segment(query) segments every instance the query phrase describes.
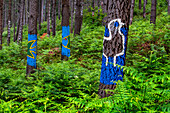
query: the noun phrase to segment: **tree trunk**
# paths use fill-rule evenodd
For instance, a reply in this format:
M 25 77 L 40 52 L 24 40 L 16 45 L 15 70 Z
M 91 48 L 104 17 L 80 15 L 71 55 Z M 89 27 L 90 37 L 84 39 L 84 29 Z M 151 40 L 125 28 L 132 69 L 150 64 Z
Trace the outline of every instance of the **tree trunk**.
M 47 0 L 48 4 L 47 7 L 48 5 L 47 10 L 48 8 L 47 21 L 47 34 L 50 35 L 50 0 Z
M 53 9 L 52 7 L 53 11 L 52 15 L 53 17 L 52 16 L 53 19 L 53 23 L 52 24 L 53 28 L 52 26 L 53 36 L 57 35 L 56 34 L 56 0 L 53 0 Z
M 80 35 L 81 27 L 83 18 L 83 14 L 81 14 L 82 4 L 82 0 L 76 0 L 76 8 L 75 19 L 75 23 L 74 36 L 77 34 Z
M 21 4 L 21 1 L 19 0 L 19 3 L 17 4 L 17 9 L 18 9 L 17 16 L 19 18 L 17 19 L 17 31 L 16 31 L 16 40 L 14 41 L 15 42 L 16 40 L 18 40 L 19 28 L 20 28 L 20 15 L 21 15 L 21 7 L 20 4 Z M 19 5 L 18 5 L 19 4 Z
M 20 13 L 20 18 L 19 27 L 19 31 L 18 35 L 17 42 L 19 45 L 22 41 L 22 36 L 23 32 L 22 34 L 23 28 L 23 21 L 24 11 L 24 7 L 25 3 L 24 0 L 21 0 Z
M 170 14 L 170 0 L 168 0 L 168 14 Z
M 39 30 L 41 30 L 41 15 L 42 17 L 41 12 L 42 7 L 41 3 L 42 5 L 42 0 L 39 0 Z
M 139 9 L 141 9 L 141 0 L 139 0 Z
M 146 10 L 145 12 L 146 6 L 146 0 L 144 0 L 143 11 L 143 18 L 147 17 L 146 16 Z
M 69 4 L 69 0 L 62 0 L 62 24 L 61 22 L 62 28 L 62 49 L 61 56 L 61 60 L 68 60 L 68 57 L 70 57 L 70 34 L 69 21 L 70 15 Z
M 97 1 L 98 9 L 98 16 L 100 16 L 100 0 Z
M 9 0 L 9 1 L 8 5 L 9 3 L 8 8 L 8 35 L 7 44 L 9 47 L 10 43 L 10 35 L 11 21 L 11 8 L 12 4 L 11 0 Z
M 41 9 L 41 23 L 43 23 L 43 18 L 44 6 L 44 0 L 42 0 L 42 2 L 41 6 L 42 4 Z
M 100 80 L 99 91 L 99 96 L 101 96 L 103 98 L 107 96 L 107 97 L 112 95 L 111 94 L 109 91 L 107 95 L 106 96 L 106 92 L 103 90 L 106 89 L 115 89 L 116 85 L 117 84 L 112 82 L 114 81 L 123 80 L 123 69 L 120 69 L 116 64 L 123 66 L 125 65 L 125 60 L 127 44 L 127 35 L 129 27 L 130 14 L 130 10 L 131 0 L 109 0 L 108 2 L 107 9 L 108 9 L 107 13 L 108 13 L 106 21 L 105 31 L 103 43 L 103 50 L 102 63 Z
M 60 21 L 60 17 L 61 7 L 61 0 L 58 0 L 58 18 Z
M 14 37 L 13 41 L 15 42 L 16 38 L 15 32 L 15 28 L 16 24 L 15 20 L 16 16 L 15 18 L 16 14 L 16 0 L 14 0 L 13 9 L 14 9 L 13 14 L 13 21 L 14 25 L 14 29 L 13 33 L 14 31 L 13 36 L 14 36 L 13 39 Z
M 135 0 L 132 0 L 131 5 L 130 18 L 130 26 L 132 24 L 133 16 L 134 8 Z
M 8 26 L 7 25 L 7 5 L 4 0 L 5 11 L 4 9 L 4 15 L 5 13 L 4 18 L 4 27 Z
M 151 10 L 150 23 L 151 23 L 155 24 L 156 22 L 156 8 L 157 0 L 152 0 L 151 6 Z
M 71 7 L 71 33 L 73 33 L 73 29 L 74 17 L 73 19 L 74 13 L 74 0 L 71 0 L 71 5 L 70 3 Z
M 29 75 L 30 77 L 30 74 L 35 72 L 34 68 L 35 70 L 37 67 L 36 63 L 37 49 L 37 16 L 38 4 L 38 0 L 29 0 L 30 4 L 29 13 L 29 21 L 28 36 L 28 43 L 27 58 L 27 64 L 26 73 L 27 77 Z
M 47 21 L 48 8 L 48 0 L 46 0 L 45 13 L 45 21 Z
M 3 19 L 3 0 L 0 0 L 0 51 L 2 48 L 2 37 L 3 25 L 2 27 Z

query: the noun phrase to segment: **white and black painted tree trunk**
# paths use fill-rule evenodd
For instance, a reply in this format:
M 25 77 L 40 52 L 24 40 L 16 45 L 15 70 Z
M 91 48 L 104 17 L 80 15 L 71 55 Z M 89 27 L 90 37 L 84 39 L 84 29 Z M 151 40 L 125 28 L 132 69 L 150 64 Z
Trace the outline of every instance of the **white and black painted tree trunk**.
M 99 88 L 98 92 L 100 97 L 104 98 L 104 97 L 113 95 L 109 91 L 107 95 L 106 94 L 105 89 L 115 89 L 116 85 L 116 83 L 115 82 L 119 80 L 123 80 L 123 69 L 119 69 L 121 68 L 117 66 L 119 65 L 124 66 L 125 64 L 125 58 L 126 54 L 127 42 L 128 37 L 127 36 L 129 27 L 130 13 L 131 0 L 107 0 L 106 4 L 105 11 L 107 11 L 107 16 L 105 20 L 105 31 L 103 43 L 103 50 L 102 63 L 100 81 Z

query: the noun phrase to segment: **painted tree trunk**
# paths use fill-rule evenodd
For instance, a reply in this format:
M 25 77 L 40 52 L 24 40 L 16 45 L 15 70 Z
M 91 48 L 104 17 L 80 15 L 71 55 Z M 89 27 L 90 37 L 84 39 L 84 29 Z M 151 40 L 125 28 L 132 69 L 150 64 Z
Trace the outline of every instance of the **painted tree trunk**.
M 53 0 L 53 9 L 52 7 L 53 11 L 53 14 L 52 12 L 53 18 L 52 16 L 53 19 L 52 27 L 53 26 L 52 28 L 53 36 L 57 35 L 56 34 L 56 0 Z
M 0 0 L 0 51 L 2 48 L 2 37 L 3 25 L 2 26 L 3 20 L 3 0 Z
M 80 34 L 81 28 L 83 17 L 82 4 L 83 3 L 82 0 L 76 0 L 76 6 L 75 19 L 75 24 L 74 35 L 78 34 L 79 36 Z
M 156 22 L 156 8 L 157 0 L 152 0 L 151 6 L 151 10 L 150 23 L 151 23 L 155 24 Z
M 144 0 L 143 11 L 143 18 L 147 17 L 146 16 L 146 10 L 145 12 L 146 8 L 146 0 Z
M 122 80 L 123 80 L 123 69 L 119 69 L 121 68 L 117 66 L 119 65 L 124 66 L 125 64 L 125 60 L 127 44 L 127 37 L 129 26 L 130 14 L 130 10 L 131 0 L 109 0 L 107 5 L 108 13 L 106 21 L 104 38 L 103 43 L 103 50 L 102 63 L 100 80 L 99 91 L 98 89 L 99 96 L 103 97 L 110 96 L 111 94 L 109 91 L 107 95 L 106 96 L 106 91 L 105 93 L 104 89 L 115 89 L 116 85 L 115 81 Z
M 60 17 L 61 7 L 61 0 L 58 0 L 58 18 L 60 21 Z
M 11 21 L 11 8 L 12 4 L 11 0 L 9 0 L 8 9 L 8 33 L 7 44 L 9 47 L 10 43 L 10 35 Z
M 16 0 L 14 0 L 13 9 L 14 9 L 13 16 L 13 20 L 14 26 L 13 30 L 14 28 L 13 35 L 14 33 L 13 38 L 14 43 L 16 39 L 15 31 L 16 21 L 15 23 L 16 18 L 15 20 L 16 16 L 15 18 L 16 14 Z
M 22 34 L 23 28 L 23 23 L 24 9 L 24 4 L 25 4 L 24 0 L 21 0 L 20 13 L 20 20 L 19 24 L 20 22 L 19 27 L 19 31 L 17 41 L 17 42 L 19 45 L 22 41 L 22 36 L 23 32 Z
M 69 0 L 62 0 L 62 49 L 61 56 L 61 60 L 68 60 L 68 59 L 70 56 L 70 34 L 69 21 L 70 15 L 69 4 Z
M 135 0 L 132 0 L 131 5 L 130 18 L 130 25 L 131 25 L 133 20 L 133 16 L 134 8 Z
M 141 9 L 141 0 L 139 0 L 139 9 Z
M 43 18 L 44 6 L 44 0 L 42 0 L 41 9 L 41 23 L 43 23 Z
M 50 35 L 50 0 L 47 0 L 48 4 L 47 7 L 48 5 L 47 9 L 48 8 L 47 21 L 47 34 Z
M 38 4 L 38 0 L 28 0 L 30 1 L 29 16 L 30 14 L 29 18 L 29 22 L 28 35 L 28 43 L 27 58 L 27 63 L 26 74 L 27 76 L 30 75 L 30 74 L 35 72 L 34 68 L 35 70 L 37 67 L 36 63 L 37 51 L 37 16 Z
M 74 0 L 71 0 L 71 33 L 73 33 L 73 29 L 74 17 L 73 19 L 74 13 Z

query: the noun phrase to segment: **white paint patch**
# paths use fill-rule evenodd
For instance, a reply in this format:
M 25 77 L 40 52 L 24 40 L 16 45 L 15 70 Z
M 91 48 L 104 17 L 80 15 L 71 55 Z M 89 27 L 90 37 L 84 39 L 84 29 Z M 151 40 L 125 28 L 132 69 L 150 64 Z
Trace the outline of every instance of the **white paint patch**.
M 123 34 L 122 34 L 120 30 L 121 28 L 121 27 L 125 24 L 120 21 L 122 20 L 118 18 L 118 19 L 111 20 L 108 24 L 109 33 L 109 37 L 104 37 L 103 44 L 104 42 L 104 40 L 111 40 L 112 38 L 111 28 L 110 30 L 111 27 L 109 26 L 113 23 L 118 22 L 119 24 L 118 29 L 116 26 L 116 29 L 114 33 L 115 35 L 117 32 L 117 28 L 119 33 L 122 37 L 123 43 L 123 48 L 122 52 L 115 55 L 114 58 L 114 67 L 116 67 L 116 57 L 119 56 L 123 55 L 124 54 L 124 50 L 125 46 L 124 48 L 125 38 Z M 105 55 L 103 51 L 103 54 L 106 58 L 106 67 L 108 64 L 108 56 Z M 104 47 L 103 48 L 104 50 Z

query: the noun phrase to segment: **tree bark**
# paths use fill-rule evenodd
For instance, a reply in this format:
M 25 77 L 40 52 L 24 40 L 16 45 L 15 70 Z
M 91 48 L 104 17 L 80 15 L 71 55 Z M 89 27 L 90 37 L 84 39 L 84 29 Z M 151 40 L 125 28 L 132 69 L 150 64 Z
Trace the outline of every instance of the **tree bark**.
M 41 17 L 42 15 L 41 16 L 42 12 L 41 14 L 42 4 L 42 0 L 39 0 L 39 30 L 41 30 Z
M 23 28 L 23 22 L 24 12 L 24 8 L 25 4 L 24 0 L 21 0 L 20 13 L 20 18 L 19 22 L 20 20 L 19 25 L 19 31 L 17 41 L 18 45 L 19 44 L 22 42 L 22 38 L 23 32 L 22 34 Z
M 16 16 L 15 18 L 16 14 L 16 0 L 14 0 L 13 9 L 14 9 L 13 14 L 13 18 L 14 28 L 12 29 L 14 29 L 13 33 L 14 31 L 13 35 L 14 33 L 13 37 L 14 35 L 13 39 L 14 43 L 16 39 L 15 31 L 16 21 L 15 23 L 16 18 L 15 20 Z
M 47 21 L 48 9 L 48 0 L 46 0 L 45 13 L 45 21 Z
M 48 4 L 47 7 L 48 5 L 47 10 L 48 8 L 47 21 L 47 34 L 50 35 L 50 0 L 47 0 Z
M 71 0 L 71 5 L 70 3 L 71 7 L 71 33 L 73 33 L 73 29 L 74 17 L 73 19 L 74 13 L 74 0 Z
M 81 12 L 82 8 L 82 0 L 76 0 L 76 7 L 75 20 L 75 24 L 74 37 L 76 34 L 80 35 L 81 28 L 83 17 L 83 13 Z
M 141 9 L 141 0 L 139 0 L 139 9 Z
M 53 36 L 57 35 L 56 34 L 56 0 L 53 0 L 53 9 L 52 7 L 53 11 L 52 15 L 53 17 L 52 16 L 53 22 L 52 24 L 53 28 L 52 26 Z
M 36 62 L 37 50 L 37 19 L 38 13 L 37 15 L 38 7 L 38 0 L 29 0 L 30 4 L 29 13 L 29 21 L 28 36 L 28 44 L 27 61 L 26 76 L 30 76 L 30 74 L 35 72 L 35 70 L 33 70 L 37 68 Z
M 3 0 L 0 0 L 0 51 L 2 48 L 2 37 L 3 25 L 2 27 L 3 19 Z
M 170 0 L 168 0 L 168 14 L 170 14 Z
M 156 22 L 156 8 L 157 0 L 152 0 L 151 6 L 151 10 L 150 23 L 151 23 L 155 24 Z
M 8 7 L 8 35 L 7 44 L 9 47 L 10 43 L 10 35 L 11 21 L 11 8 L 12 4 L 11 0 L 9 0 Z
M 58 0 L 58 18 L 60 21 L 60 17 L 61 7 L 61 0 Z
M 130 18 L 130 26 L 132 24 L 133 16 L 134 8 L 135 0 L 132 0 L 131 5 Z
M 44 5 L 44 0 L 42 0 L 42 2 L 41 6 L 42 4 L 41 9 L 41 23 L 43 23 L 43 17 L 44 7 L 43 9 Z
M 112 95 L 112 93 L 110 92 L 106 95 L 105 89 L 115 89 L 116 85 L 116 83 L 113 83 L 114 81 L 123 80 L 123 69 L 119 69 L 121 68 L 117 66 L 117 64 L 123 66 L 125 65 L 125 60 L 127 44 L 127 35 L 129 27 L 130 16 L 131 0 L 109 0 L 107 6 L 107 10 L 108 8 L 107 14 L 106 21 L 104 38 L 103 43 L 103 50 L 102 63 L 100 80 L 99 91 L 98 89 L 99 96 L 101 96 L 103 98 L 107 96 L 107 97 Z
M 61 56 L 61 60 L 68 60 L 68 59 L 70 56 L 70 34 L 69 21 L 70 15 L 69 4 L 69 0 L 62 0 L 62 24 L 61 22 L 62 28 L 62 49 Z
M 146 16 L 146 10 L 145 12 L 146 8 L 146 0 L 144 0 L 143 11 L 143 18 L 147 17 Z

